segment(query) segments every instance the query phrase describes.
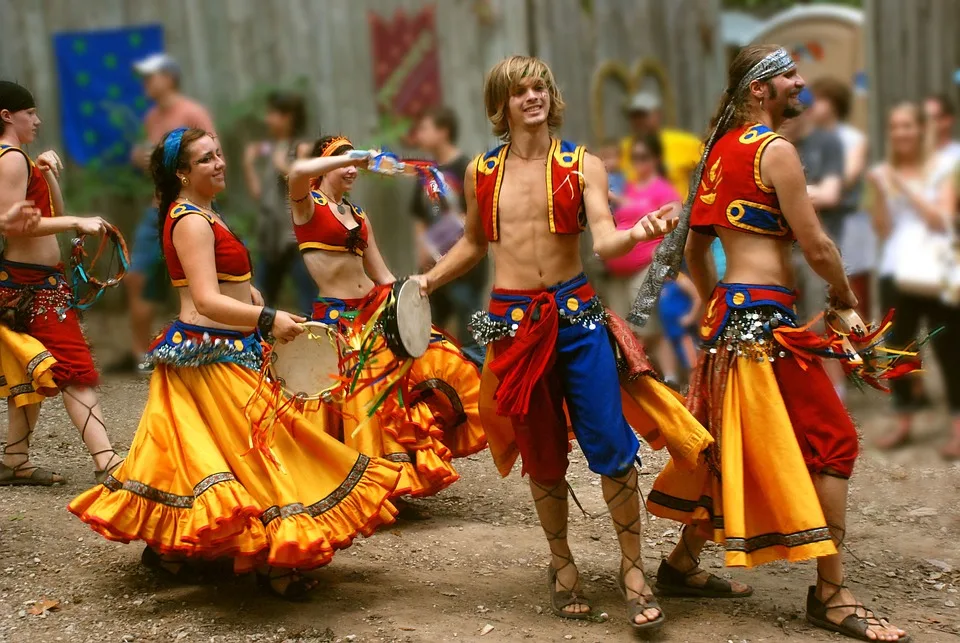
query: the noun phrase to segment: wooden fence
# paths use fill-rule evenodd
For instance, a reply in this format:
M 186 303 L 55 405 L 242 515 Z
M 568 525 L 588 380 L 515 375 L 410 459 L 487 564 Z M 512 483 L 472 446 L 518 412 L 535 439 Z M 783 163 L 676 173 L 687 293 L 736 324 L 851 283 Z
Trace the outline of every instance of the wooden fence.
M 885 116 L 890 107 L 902 100 L 919 100 L 932 93 L 944 93 L 951 97 L 955 105 L 960 97 L 960 88 L 953 76 L 960 68 L 960 43 L 957 36 L 960 25 L 960 2 L 953 0 L 865 0 L 865 34 L 870 96 L 870 135 L 875 156 L 882 154 L 885 139 Z
M 629 89 L 635 89 L 640 79 L 630 75 L 638 70 L 667 82 L 664 93 L 671 106 L 668 121 L 701 132 L 723 83 L 718 0 L 389 0 L 0 0 L 0 77 L 17 79 L 35 92 L 45 122 L 38 147 L 60 147 L 57 83 L 52 38 L 55 33 L 154 23 L 163 24 L 167 50 L 184 65 L 184 92 L 210 106 L 216 119 L 266 86 L 303 86 L 311 102 L 311 130 L 346 132 L 360 144 L 374 142 L 380 123 L 376 102 L 369 17 L 373 12 L 389 20 L 398 10 L 412 16 L 428 6 L 434 7 L 443 101 L 460 115 L 463 150 L 474 154 L 493 144 L 481 99 L 484 72 L 503 56 L 516 53 L 535 53 L 551 63 L 568 105 L 562 136 L 590 144 L 598 135 L 611 136 L 626 133 L 621 110 Z M 361 180 L 356 197 L 372 213 L 388 262 L 399 273 L 412 269 L 411 228 L 406 209 L 412 186 L 400 181 Z M 241 185 L 239 146 L 228 145 L 232 205 Z M 129 231 L 136 212 L 125 210 L 112 212 Z M 229 139 L 243 139 L 243 129 L 226 133 Z

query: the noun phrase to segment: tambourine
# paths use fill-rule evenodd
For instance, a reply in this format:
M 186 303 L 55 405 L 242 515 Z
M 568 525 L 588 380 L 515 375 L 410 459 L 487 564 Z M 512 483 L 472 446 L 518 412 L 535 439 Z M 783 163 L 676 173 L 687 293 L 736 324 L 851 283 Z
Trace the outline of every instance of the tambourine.
M 825 322 L 830 330 L 840 337 L 842 349 L 849 357 L 849 361 L 853 364 L 861 364 L 862 360 L 855 346 L 859 338 L 863 338 L 867 335 L 868 329 L 857 312 L 852 309 L 841 309 L 829 308 L 825 313 Z
M 125 241 L 119 230 L 111 224 L 105 222 L 105 228 L 95 252 L 90 256 L 85 248 L 86 234 L 81 234 L 73 239 L 70 257 L 73 298 L 72 307 L 83 310 L 93 305 L 106 289 L 117 285 L 121 282 L 129 267 L 129 255 Z M 109 254 L 106 277 L 97 276 L 95 272 L 99 262 L 102 269 L 104 267 L 101 260 L 109 242 L 113 249 Z
M 341 355 L 345 349 L 346 343 L 334 326 L 311 321 L 302 324 L 306 332 L 286 343 L 278 343 L 272 348 L 269 370 L 272 379 L 278 382 L 285 396 L 310 401 L 331 401 L 339 384 L 339 366 Z
M 384 338 L 391 351 L 401 359 L 417 358 L 423 355 L 429 345 L 432 331 L 432 320 L 428 297 L 421 295 L 419 282 L 413 279 L 397 280 L 392 287 L 392 297 L 382 316 Z

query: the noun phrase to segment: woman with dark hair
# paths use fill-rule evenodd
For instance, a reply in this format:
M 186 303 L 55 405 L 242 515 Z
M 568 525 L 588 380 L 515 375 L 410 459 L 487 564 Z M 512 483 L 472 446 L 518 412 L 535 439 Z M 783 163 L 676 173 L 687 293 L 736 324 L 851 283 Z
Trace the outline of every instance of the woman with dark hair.
M 255 280 L 266 301 L 277 302 L 286 276 L 292 277 L 300 313 L 308 311 L 312 303 L 314 286 L 298 253 L 296 239 L 292 230 L 287 199 L 287 174 L 293 161 L 309 154 L 310 144 L 299 140 L 306 126 L 306 111 L 303 98 L 296 93 L 274 92 L 267 96 L 265 122 L 269 139 L 251 142 L 246 149 L 244 157 L 244 172 L 248 191 L 260 207 L 257 229 L 257 250 L 258 258 Z
M 213 208 L 213 198 L 224 189 L 225 162 L 216 139 L 200 129 L 178 129 L 167 134 L 150 159 L 162 219 L 160 227 L 164 259 L 181 303 L 180 315 L 153 343 L 147 359 L 155 366 L 147 404 L 127 460 L 101 484 L 76 498 L 68 508 L 104 537 L 117 541 L 143 540 L 147 545 L 142 558 L 145 565 L 180 577 L 197 558 L 230 557 L 237 573 L 256 569 L 261 586 L 285 598 L 301 598 L 313 585 L 298 573 L 326 564 L 359 533 L 369 535 L 380 524 L 392 522 L 396 511 L 387 499 L 400 477 L 395 464 L 369 459 L 326 435 L 318 417 L 310 420 L 294 410 L 279 412 L 267 398 L 256 395 L 263 358 L 261 338 L 289 341 L 302 332 L 302 318 L 264 306 L 259 292 L 250 286 L 251 268 L 248 251 Z M 251 440 L 251 419 L 280 412 L 269 445 Z
M 380 336 L 374 349 L 377 358 L 365 361 L 359 380 L 376 382 L 343 402 L 342 425 L 327 425 L 334 435 L 367 456 L 384 458 L 402 465 L 401 479 L 392 497 L 404 495 L 419 497 L 435 494 L 459 478 L 450 460 L 477 452 L 487 445 L 478 417 L 479 374 L 449 339 L 435 331 L 426 353 L 409 365 L 409 377 L 396 379 L 389 374 L 399 361 Z M 294 228 L 304 261 L 319 290 L 312 313 L 313 320 L 337 326 L 352 344 L 371 332 L 379 332 L 375 324 L 366 321 L 388 296 L 395 278 L 386 265 L 375 240 L 371 224 L 363 210 L 345 198 L 357 176 L 357 167 L 366 167 L 370 154 L 350 154 L 354 146 L 344 137 L 326 136 L 317 141 L 312 151 L 313 158 L 295 161 L 290 170 L 289 180 Z M 372 417 L 367 417 L 382 397 L 384 401 Z M 393 385 L 400 390 L 388 392 Z

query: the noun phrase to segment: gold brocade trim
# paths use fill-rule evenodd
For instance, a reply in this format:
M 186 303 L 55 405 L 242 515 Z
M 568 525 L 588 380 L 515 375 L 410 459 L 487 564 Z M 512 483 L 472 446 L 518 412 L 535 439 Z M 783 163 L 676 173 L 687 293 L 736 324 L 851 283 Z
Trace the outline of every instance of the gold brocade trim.
M 45 350 L 37 355 L 29 361 L 25 369 L 28 376 L 32 379 L 34 379 L 34 372 L 42 363 L 44 361 L 52 356 L 50 352 Z
M 503 177 L 505 170 L 505 161 L 510 145 L 508 144 L 503 146 L 500 152 L 497 156 L 497 164 L 500 168 L 497 174 L 495 183 L 492 207 L 492 221 L 493 241 L 499 241 L 499 198 Z M 552 201 L 548 198 L 548 204 Z M 548 165 L 548 176 L 549 174 L 549 163 Z
M 456 415 L 450 426 L 444 426 L 445 429 L 453 428 L 458 426 L 467 420 L 467 416 L 461 399 L 455 388 L 445 381 L 438 378 L 432 378 L 416 384 L 412 389 L 412 392 L 417 393 L 423 392 L 425 397 L 428 391 L 437 391 L 443 394 L 448 400 L 453 410 Z M 419 396 L 411 402 L 411 406 L 426 400 Z
M 748 538 L 725 537 L 724 548 L 728 551 L 742 552 L 749 554 L 761 550 L 773 547 L 781 547 L 794 548 L 822 542 L 831 541 L 831 534 L 826 526 L 788 534 L 772 533 L 764 534 Z
M 755 183 L 760 190 L 766 193 L 775 193 L 775 188 L 767 185 L 763 182 L 760 168 L 761 158 L 766 147 L 773 141 L 783 137 L 771 132 L 771 135 L 761 142 L 755 154 L 754 165 L 754 175 Z
M 316 503 L 306 506 L 301 503 L 292 503 L 281 507 L 276 505 L 272 506 L 261 514 L 260 519 L 264 527 L 277 518 L 284 519 L 296 515 L 304 513 L 314 518 L 318 517 L 343 501 L 353 490 L 362 478 L 370 463 L 370 458 L 360 453 L 353 467 L 345 480 L 330 494 Z
M 794 548 L 832 540 L 828 527 L 818 527 L 812 529 L 785 534 L 776 532 L 759 535 L 747 538 L 724 536 L 724 548 L 728 551 L 742 552 L 748 554 L 772 547 L 781 547 Z M 701 508 L 707 511 L 714 529 L 724 531 L 724 521 L 723 516 L 714 515 L 713 499 L 707 496 L 701 496 L 697 501 L 674 497 L 657 490 L 652 490 L 647 498 L 649 502 L 677 511 L 691 514 L 697 509 Z
M 111 475 L 104 481 L 103 486 L 114 492 L 122 490 L 130 492 L 163 505 L 181 509 L 188 509 L 193 507 L 195 499 L 215 485 L 224 482 L 236 481 L 234 474 L 227 472 L 219 472 L 205 478 L 195 485 L 193 495 L 188 496 L 175 494 L 164 491 L 135 480 L 120 481 Z
M 386 460 L 391 462 L 400 463 L 412 463 L 412 458 L 408 453 L 402 452 L 393 453 L 385 454 L 381 457 Z

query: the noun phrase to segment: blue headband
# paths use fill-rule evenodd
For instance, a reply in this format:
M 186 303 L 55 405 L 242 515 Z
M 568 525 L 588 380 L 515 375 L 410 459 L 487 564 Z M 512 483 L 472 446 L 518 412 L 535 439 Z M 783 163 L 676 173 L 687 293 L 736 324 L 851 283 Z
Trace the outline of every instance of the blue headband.
M 182 137 L 188 128 L 181 127 L 168 133 L 164 140 L 163 147 L 163 165 L 165 169 L 172 172 L 176 170 L 176 165 L 180 150 Z

